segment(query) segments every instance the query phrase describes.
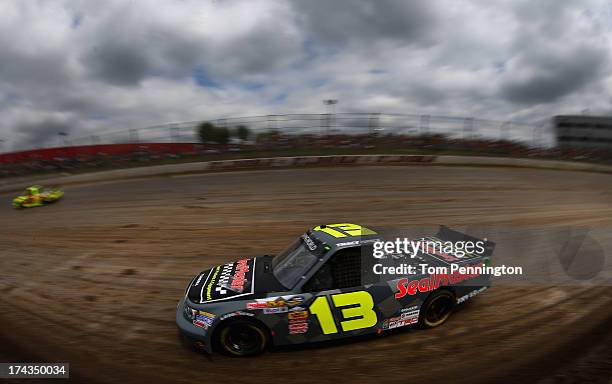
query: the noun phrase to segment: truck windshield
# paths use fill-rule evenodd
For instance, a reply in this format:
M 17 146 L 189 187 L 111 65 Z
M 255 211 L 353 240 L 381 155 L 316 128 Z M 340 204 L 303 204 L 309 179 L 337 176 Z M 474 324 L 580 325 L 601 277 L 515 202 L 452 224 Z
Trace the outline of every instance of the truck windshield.
M 274 275 L 279 282 L 288 289 L 292 289 L 303 275 L 308 272 L 313 265 L 317 262 L 318 258 L 316 251 L 311 251 L 302 238 L 299 238 L 286 249 L 273 258 L 272 265 Z M 313 247 L 312 242 L 310 248 Z

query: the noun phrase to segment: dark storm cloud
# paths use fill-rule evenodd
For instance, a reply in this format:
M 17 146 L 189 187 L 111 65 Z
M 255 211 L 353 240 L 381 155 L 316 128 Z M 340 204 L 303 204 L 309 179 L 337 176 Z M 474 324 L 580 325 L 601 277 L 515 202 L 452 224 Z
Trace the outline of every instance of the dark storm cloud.
M 512 10 L 520 28 L 516 32 L 515 37 L 517 41 L 533 39 L 546 38 L 558 39 L 569 33 L 572 27 L 575 23 L 574 17 L 588 10 L 588 3 L 577 0 L 566 0 L 562 1 L 554 0 L 540 0 L 536 1 L 528 0 L 521 0 L 514 3 Z
M 502 86 L 501 92 L 506 99 L 513 102 L 526 104 L 531 103 L 549 103 L 582 89 L 600 77 L 602 68 L 606 60 L 605 52 L 586 48 L 582 48 L 567 53 L 565 57 L 545 54 L 521 59 L 517 64 L 517 78 L 510 77 Z M 531 72 L 528 76 L 521 78 L 520 74 L 521 70 Z
M 120 85 L 134 85 L 140 82 L 147 74 L 150 69 L 150 62 L 143 49 L 136 44 L 130 44 L 122 42 L 106 42 L 94 47 L 84 58 L 83 63 L 97 79 L 113 84 Z
M 50 53 L 40 56 L 36 55 L 35 57 L 29 54 L 23 54 L 9 50 L 5 50 L 0 47 L 0 52 L 5 52 L 1 55 L 5 58 L 0 60 L 0 83 L 3 82 L 9 86 L 15 85 L 33 87 L 51 87 L 60 86 L 70 80 L 70 75 L 67 70 L 65 57 L 58 53 Z
M 14 141 L 17 143 L 16 146 L 24 148 L 29 148 L 44 145 L 57 145 L 60 139 L 58 133 L 62 132 L 68 134 L 74 129 L 74 121 L 69 121 L 72 119 L 64 119 L 49 118 L 39 121 L 22 122 L 16 126 L 16 137 Z
M 204 60 L 201 57 L 206 57 L 207 53 L 203 41 L 193 36 L 184 36 L 177 34 L 165 33 L 163 37 L 159 35 L 156 39 L 159 45 L 156 55 L 164 60 L 160 63 L 158 62 L 158 66 L 157 70 L 171 77 L 178 77 L 183 76 Z
M 131 12 L 120 13 L 114 12 L 99 23 L 94 32 L 89 35 L 87 51 L 81 58 L 81 62 L 90 74 L 99 81 L 115 85 L 134 86 L 150 76 L 158 76 L 177 79 L 188 77 L 196 68 L 204 67 L 214 76 L 218 76 L 230 81 L 238 80 L 243 76 L 247 76 L 270 73 L 295 59 L 300 53 L 300 37 L 283 23 L 279 23 L 270 15 L 269 19 L 242 30 L 234 29 L 219 32 L 219 36 L 209 33 L 202 33 L 192 28 L 181 28 L 177 25 L 170 26 L 159 20 L 149 20 L 145 22 Z
M 573 0 L 561 2 L 553 0 L 545 0 L 536 2 L 519 2 L 513 10 L 520 27 L 513 36 L 511 64 L 507 72 L 503 74 L 500 88 L 502 97 L 514 103 L 525 104 L 551 103 L 585 89 L 591 83 L 602 77 L 609 54 L 606 46 L 595 31 L 593 24 L 585 15 L 588 9 L 579 2 Z
M 213 68 L 215 73 L 231 78 L 244 75 L 270 74 L 295 60 L 300 54 L 299 37 L 273 24 L 258 26 L 245 35 L 233 39 L 211 56 L 206 59 L 209 68 Z
M 414 43 L 419 44 L 429 42 L 436 25 L 436 18 L 430 4 L 424 1 L 388 0 L 369 1 L 365 0 L 323 0 L 305 1 L 295 0 L 293 3 L 308 34 L 314 38 L 318 43 L 326 45 L 339 46 L 352 42 L 367 44 L 375 44 L 383 40 L 389 40 L 406 44 Z
M 79 28 L 82 38 L 82 44 L 78 52 L 80 61 L 89 76 L 95 79 L 112 85 L 129 86 L 136 85 L 146 77 L 151 70 L 152 61 L 151 50 L 159 45 L 148 33 L 149 23 L 145 23 L 134 4 L 126 3 L 111 7 L 105 12 L 97 15 L 97 18 Z

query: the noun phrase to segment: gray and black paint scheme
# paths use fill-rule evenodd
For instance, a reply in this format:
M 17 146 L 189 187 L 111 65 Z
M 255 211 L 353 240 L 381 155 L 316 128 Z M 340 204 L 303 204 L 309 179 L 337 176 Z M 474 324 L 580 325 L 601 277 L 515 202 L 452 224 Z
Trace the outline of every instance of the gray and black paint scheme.
M 374 260 L 371 249 L 375 241 L 384 240 L 379 233 L 356 224 L 331 224 L 314 227 L 298 238 L 295 243 L 308 248 L 317 258 L 297 279 L 294 285 L 287 288 L 274 274 L 274 257 L 267 256 L 244 259 L 205 270 L 194 277 L 177 306 L 176 323 L 182 335 L 212 354 L 215 333 L 226 321 L 240 319 L 252 322 L 268 330 L 271 344 L 276 346 L 325 341 L 373 333 L 380 333 L 389 329 L 417 324 L 423 315 L 421 308 L 431 294 L 439 290 L 448 290 L 457 304 L 463 302 L 490 286 L 489 275 L 480 275 L 454 283 L 450 281 L 436 288 L 432 287 L 396 298 L 400 279 L 415 281 L 431 278 L 431 275 L 387 276 L 370 274 Z M 495 246 L 494 242 L 486 241 L 486 253 L 464 257 L 441 258 L 437 255 L 422 252 L 407 262 L 415 264 L 427 263 L 432 266 L 447 266 L 453 263 L 468 265 L 487 265 Z M 432 238 L 453 241 L 477 239 L 442 226 Z M 333 281 L 319 281 L 323 271 L 328 270 L 333 274 L 334 267 L 339 275 L 353 273 L 352 278 L 345 279 L 340 285 Z M 341 266 L 356 263 L 348 273 Z M 351 255 L 360 261 L 350 260 Z M 359 278 L 354 277 L 358 268 Z

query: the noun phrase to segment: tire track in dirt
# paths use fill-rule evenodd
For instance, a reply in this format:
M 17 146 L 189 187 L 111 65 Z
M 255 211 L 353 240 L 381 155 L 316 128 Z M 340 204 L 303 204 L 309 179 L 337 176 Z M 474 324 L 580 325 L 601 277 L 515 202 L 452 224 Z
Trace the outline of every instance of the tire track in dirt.
M 505 223 L 508 227 L 532 224 L 559 225 L 575 224 L 612 225 L 612 201 L 607 191 L 612 190 L 612 177 L 599 174 L 521 169 L 421 167 L 397 167 L 285 170 L 198 175 L 70 187 L 63 203 L 43 208 L 19 212 L 0 206 L 0 260 L 3 272 L 0 282 L 0 337 L 9 347 L 0 356 L 16 351 L 15 358 L 30 356 L 51 361 L 66 359 L 80 381 L 91 378 L 99 382 L 192 382 L 196 380 L 250 382 L 286 377 L 297 383 L 317 381 L 365 381 L 374 370 L 388 382 L 398 383 L 451 376 L 467 381 L 508 377 L 543 379 L 535 364 L 542 364 L 551 375 L 557 367 L 555 358 L 575 344 L 586 354 L 585 340 L 596 343 L 595 335 L 612 315 L 612 293 L 609 287 L 495 286 L 458 311 L 446 326 L 428 331 L 408 330 L 358 341 L 280 349 L 253 359 L 239 360 L 214 355 L 211 359 L 183 347 L 177 339 L 174 318 L 175 306 L 191 277 L 202 269 L 237 258 L 277 252 L 307 228 L 326 222 L 352 221 L 376 226 L 444 223 L 450 225 Z

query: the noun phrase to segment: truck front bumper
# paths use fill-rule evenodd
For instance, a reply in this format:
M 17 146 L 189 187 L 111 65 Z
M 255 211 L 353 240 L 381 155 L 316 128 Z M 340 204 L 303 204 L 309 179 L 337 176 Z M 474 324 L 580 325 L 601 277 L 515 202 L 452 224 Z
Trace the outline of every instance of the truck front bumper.
M 211 339 L 208 330 L 194 325 L 193 323 L 186 318 L 184 314 L 185 306 L 185 297 L 177 304 L 176 315 L 176 323 L 180 333 L 186 340 L 209 353 L 212 353 Z

